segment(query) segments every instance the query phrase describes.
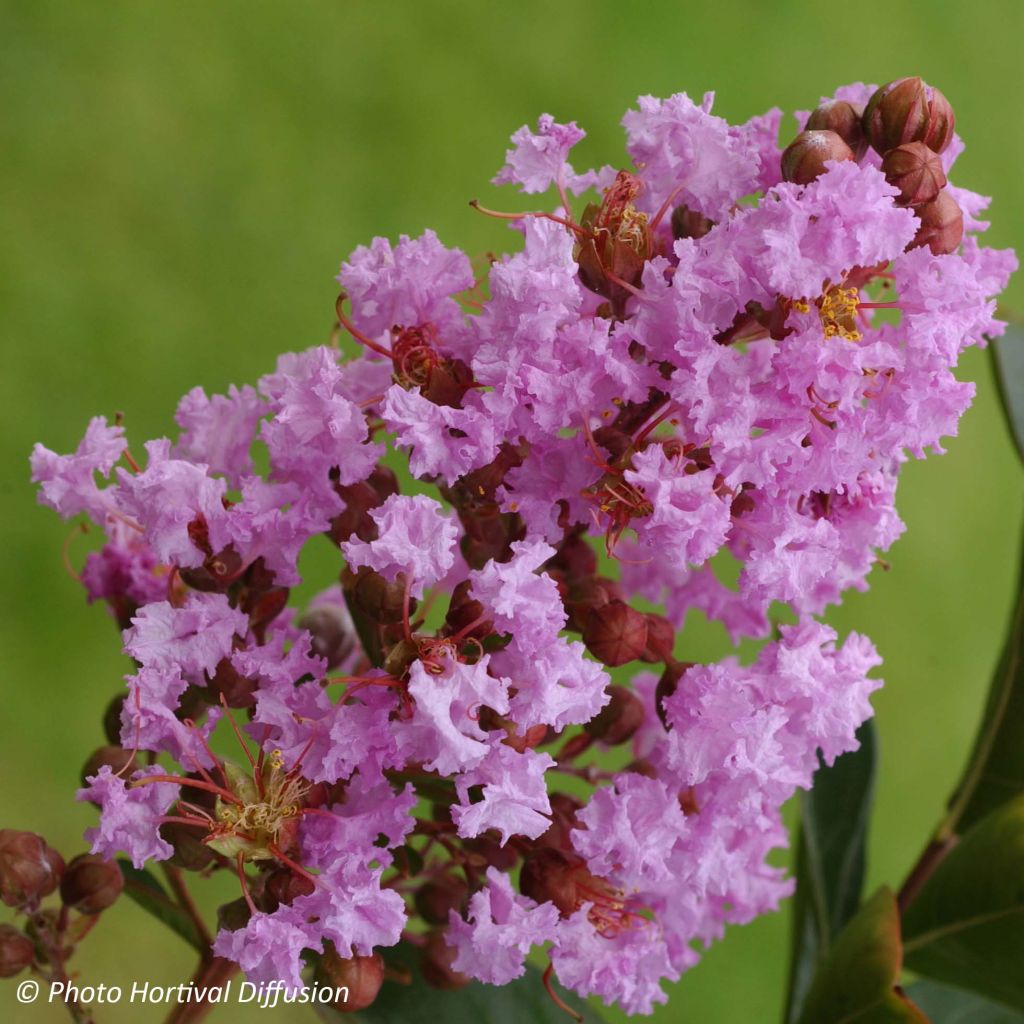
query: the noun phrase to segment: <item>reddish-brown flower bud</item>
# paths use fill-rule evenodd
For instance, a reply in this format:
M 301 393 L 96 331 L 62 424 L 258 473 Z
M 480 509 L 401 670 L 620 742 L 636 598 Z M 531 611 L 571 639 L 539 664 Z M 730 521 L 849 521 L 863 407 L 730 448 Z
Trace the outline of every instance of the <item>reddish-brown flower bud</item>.
M 962 210 L 947 190 L 942 190 L 934 200 L 915 209 L 921 223 L 909 248 L 915 248 L 926 244 L 935 255 L 952 253 L 958 248 L 962 240 L 964 230 Z
M 168 862 L 172 865 L 190 871 L 199 871 L 209 865 L 214 858 L 214 851 L 201 840 L 205 833 L 203 829 L 176 822 L 166 822 L 161 825 L 159 830 L 161 838 L 173 847 L 174 852 Z M 192 793 L 198 791 L 189 790 L 190 803 Z
M 31 832 L 3 829 L 0 833 L 0 898 L 7 906 L 16 907 L 34 904 L 54 891 L 58 886 L 65 867 L 63 858 L 39 836 Z
M 125 698 L 123 693 L 114 697 L 107 706 L 104 712 L 103 721 L 104 734 L 111 745 L 121 745 L 122 714 Z
M 401 622 L 403 618 L 404 574 L 400 573 L 392 583 L 378 573 L 366 567 L 362 567 L 351 581 L 346 577 L 342 584 L 348 589 L 351 582 L 351 590 L 356 607 L 373 621 L 384 624 Z M 415 600 L 410 600 L 410 614 L 414 609 L 416 604 Z
M 667 661 L 672 655 L 675 639 L 675 631 L 671 623 L 663 616 L 648 612 L 646 616 L 648 629 L 647 636 L 647 647 L 641 659 L 648 663 L 655 663 Z
M 417 889 L 414 896 L 414 903 L 417 911 L 426 923 L 433 925 L 447 925 L 449 918 L 449 911 L 460 909 L 468 893 L 468 888 L 465 882 L 458 878 L 450 876 L 445 876 L 436 880 L 428 881 Z
M 537 841 L 538 846 L 550 847 L 567 854 L 573 855 L 573 846 L 571 836 L 572 830 L 579 827 L 578 812 L 583 806 L 582 802 L 564 793 L 552 793 L 550 799 L 552 824 Z
M 946 97 L 937 89 L 927 86 L 918 76 L 894 80 L 876 90 L 865 108 L 862 124 L 866 137 L 875 150 L 883 155 L 893 148 L 915 141 L 921 141 L 936 153 L 941 153 L 952 139 L 955 122 L 954 113 Z
M 331 944 L 317 962 L 316 977 L 322 987 L 347 989 L 347 997 L 333 1004 L 334 1009 L 343 1013 L 354 1013 L 368 1008 L 376 999 L 383 984 L 385 967 L 382 957 L 377 952 L 369 956 L 340 957 Z
M 611 699 L 599 713 L 583 727 L 585 732 L 608 745 L 615 745 L 625 742 L 631 738 L 644 721 L 644 711 L 642 703 L 632 691 L 620 685 L 613 685 L 607 688 Z
M 490 635 L 494 630 L 493 621 L 486 617 L 481 618 L 484 614 L 484 606 L 471 596 L 471 583 L 466 580 L 458 584 L 453 590 L 445 620 L 448 631 L 453 635 L 462 634 L 463 639 L 475 638 L 481 640 Z
M 34 945 L 29 938 L 12 925 L 5 923 L 0 925 L 0 977 L 5 978 L 14 976 L 33 963 L 34 956 Z
M 671 226 L 673 238 L 678 239 L 690 238 L 699 239 L 708 234 L 715 225 L 715 222 L 684 204 L 680 204 L 673 209 L 671 216 Z
M 298 897 L 311 894 L 316 887 L 311 879 L 286 867 L 281 867 L 273 871 L 265 878 L 262 899 L 263 904 L 267 912 L 274 912 L 282 905 L 290 905 Z
M 251 911 L 247 902 L 243 896 L 218 907 L 216 914 L 218 930 L 236 931 L 245 927 L 251 918 Z
M 98 748 L 88 759 L 82 769 L 81 780 L 83 786 L 87 785 L 87 779 L 98 774 L 101 767 L 108 764 L 116 775 L 122 773 L 134 759 L 134 753 L 122 747 L 113 745 L 106 745 Z
M 843 100 L 830 100 L 823 103 L 811 113 L 805 126 L 805 130 L 830 131 L 838 135 L 853 151 L 855 159 L 860 160 L 866 152 L 868 143 L 864 135 L 862 124 L 862 110 Z
M 515 848 L 510 844 L 502 846 L 495 840 L 485 835 L 471 839 L 462 840 L 462 846 L 475 866 L 492 866 L 501 871 L 509 871 L 518 863 L 519 857 Z
M 427 382 L 421 389 L 422 396 L 437 405 L 453 407 L 459 407 L 466 393 L 473 383 L 473 375 L 469 367 L 460 360 L 441 360 L 430 371 Z
M 212 675 L 207 674 L 209 697 L 213 703 L 219 703 L 221 696 L 230 708 L 247 708 L 254 707 L 256 702 L 255 693 L 259 680 L 242 675 L 233 665 L 228 658 L 222 658 Z
M 357 639 L 349 617 L 340 606 L 334 606 L 325 604 L 312 608 L 299 618 L 297 625 L 309 631 L 312 638 L 312 654 L 325 658 L 328 670 L 336 668 L 353 652 Z
M 616 582 L 603 577 L 590 576 L 580 580 L 570 586 L 563 602 L 568 618 L 567 627 L 582 633 L 586 627 L 588 615 L 592 609 L 602 607 L 612 601 L 622 601 L 623 595 Z
M 555 554 L 548 563 L 547 568 L 561 571 L 567 583 L 571 584 L 594 575 L 598 566 L 597 556 L 593 547 L 578 533 L 571 533 L 562 543 Z
M 802 131 L 784 151 L 781 159 L 782 175 L 784 180 L 801 185 L 809 184 L 826 171 L 826 161 L 851 161 L 855 159 L 853 150 L 839 135 L 830 130 Z
M 93 854 L 82 854 L 77 856 L 68 864 L 60 883 L 60 895 L 64 904 L 86 915 L 97 914 L 111 906 L 120 895 L 124 887 L 124 880 L 120 869 L 116 863 Z
M 446 943 L 444 931 L 436 930 L 430 933 L 420 955 L 420 968 L 425 982 L 432 987 L 442 990 L 455 990 L 465 987 L 471 981 L 470 977 L 455 970 L 452 965 L 457 953 L 455 949 Z
M 882 161 L 881 168 L 888 182 L 900 190 L 900 203 L 914 207 L 933 201 L 945 186 L 947 180 L 940 157 L 923 142 L 917 141 L 898 146 L 886 153 Z
M 587 615 L 583 632 L 583 640 L 588 650 L 600 661 L 610 667 L 620 666 L 641 657 L 647 647 L 647 623 L 645 615 L 621 601 L 611 601 L 599 607 L 592 607 Z
M 524 862 L 520 875 L 519 885 L 521 893 L 539 903 L 551 901 L 563 916 L 569 917 L 577 908 L 577 890 L 574 874 L 580 863 L 578 858 L 549 846 L 544 846 L 529 855 Z
M 387 674 L 398 678 L 402 677 L 412 664 L 419 656 L 419 650 L 415 642 L 402 639 L 392 645 L 385 655 L 382 667 Z

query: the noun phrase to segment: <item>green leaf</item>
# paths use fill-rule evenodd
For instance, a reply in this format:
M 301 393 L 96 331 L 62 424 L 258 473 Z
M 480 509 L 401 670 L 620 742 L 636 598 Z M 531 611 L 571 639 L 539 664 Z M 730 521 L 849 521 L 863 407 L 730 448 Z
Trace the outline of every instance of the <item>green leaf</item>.
M 1024 801 L 1021 796 L 988 816 L 965 835 L 938 864 L 903 914 L 903 928 L 907 966 L 918 973 L 965 988 L 1024 1011 Z
M 932 981 L 922 980 L 909 986 L 907 994 L 926 1015 L 932 1024 L 1024 1024 L 1024 1016 L 1002 1005 L 990 1002 L 972 993 Z
M 126 859 L 118 857 L 117 861 L 125 880 L 124 891 L 132 900 L 175 932 L 204 956 L 208 952 L 191 918 L 169 895 L 155 876 L 145 869 L 137 869 Z
M 1018 325 L 1010 325 L 1004 335 L 989 342 L 1000 397 L 1006 418 L 1020 457 L 1024 462 L 1024 328 Z
M 926 1018 L 896 987 L 901 968 L 900 918 L 892 890 L 884 887 L 863 905 L 834 942 L 813 980 L 799 1018 L 800 1024 L 927 1024 Z
M 1001 655 L 991 684 L 981 725 L 963 777 L 951 801 L 947 817 L 940 829 L 940 839 L 965 831 L 1010 799 L 1024 793 L 1024 563 L 1018 580 L 1016 604 Z
M 792 906 L 792 931 L 789 992 L 785 1020 L 795 1021 L 817 966 L 827 953 L 834 939 L 858 908 L 863 883 L 866 838 L 872 801 L 877 756 L 873 722 L 869 718 L 858 731 L 859 748 L 838 758 L 831 767 L 819 767 L 811 792 L 801 792 L 801 818 L 796 857 L 797 888 Z
M 543 985 L 541 972 L 530 966 L 523 977 L 505 986 L 493 986 L 475 982 L 456 990 L 439 990 L 426 986 L 418 967 L 418 951 L 406 943 L 402 943 L 390 950 L 380 950 L 389 964 L 398 966 L 412 972 L 412 983 L 407 985 L 387 980 L 373 1005 L 356 1016 L 343 1014 L 329 1007 L 317 1007 L 320 1017 L 331 1024 L 347 1024 L 355 1019 L 362 1024 L 442 1024 L 446 1022 L 469 1022 L 479 1024 L 571 1024 L 571 1018 L 550 999 Z M 552 982 L 560 996 L 590 1024 L 600 1024 L 603 1018 L 587 1005 Z

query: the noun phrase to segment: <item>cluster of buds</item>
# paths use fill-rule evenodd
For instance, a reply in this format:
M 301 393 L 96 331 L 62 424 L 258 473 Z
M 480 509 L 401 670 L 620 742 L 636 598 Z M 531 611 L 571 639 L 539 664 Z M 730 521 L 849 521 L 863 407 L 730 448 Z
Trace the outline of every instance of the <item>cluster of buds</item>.
M 68 862 L 41 837 L 31 832 L 3 829 L 0 833 L 0 900 L 21 919 L 20 927 L 10 923 L 0 924 L 0 977 L 15 977 L 28 969 L 51 982 L 68 982 L 67 963 L 78 945 L 92 929 L 102 913 L 116 902 L 124 886 L 123 874 L 115 863 L 94 854 L 79 854 Z M 57 893 L 59 903 L 47 906 L 47 898 Z M 80 1015 L 80 1008 L 75 1006 L 72 1011 Z
M 855 746 L 880 658 L 864 636 L 838 636 L 817 617 L 867 576 L 903 528 L 894 505 L 899 466 L 953 434 L 972 393 L 952 375 L 961 349 L 1001 329 L 991 302 L 1016 260 L 977 244 L 979 199 L 945 181 L 960 146 L 946 100 L 915 78 L 882 87 L 852 85 L 814 111 L 797 142 L 780 152 L 778 110 L 733 127 L 684 95 L 643 99 L 624 119 L 632 168 L 574 172 L 567 154 L 584 133 L 547 115 L 516 133 L 497 181 L 558 197 L 553 209 L 502 215 L 522 232 L 523 251 L 490 260 L 485 282 L 433 233 L 359 248 L 341 268 L 336 327 L 327 344 L 283 356 L 256 385 L 209 397 L 198 387 L 180 401 L 178 439 L 149 441 L 143 464 L 130 454 L 122 425 L 94 419 L 76 453 L 61 456 L 37 445 L 31 464 L 43 501 L 68 518 L 86 513 L 107 535 L 79 575 L 91 599 L 107 602 L 135 668 L 103 718 L 105 740 L 85 764 L 79 798 L 97 805 L 99 821 L 63 906 L 89 916 L 110 896 L 97 857 L 163 863 L 180 910 L 208 937 L 188 888 L 221 871 L 235 877 L 238 896 L 221 906 L 208 960 L 241 968 L 251 981 L 347 986 L 346 1011 L 369 1006 L 385 985 L 410 980 L 398 942 L 417 952 L 423 981 L 440 989 L 515 981 L 535 946 L 550 960 L 543 984 L 561 1006 L 555 984 L 646 1014 L 724 928 L 779 906 L 791 885 L 765 858 L 786 841 L 780 807 L 826 762 Z M 722 624 L 733 642 L 757 640 L 757 658 L 694 662 L 685 624 L 692 611 Z M 337 582 L 303 607 L 296 606 L 300 551 L 318 542 Z M 777 601 L 791 608 L 796 623 L 773 630 L 768 612 Z M 407 452 L 412 488 L 394 470 L 396 451 Z M 954 232 L 948 206 L 973 212 Z M 909 313 L 896 327 L 879 309 Z
M 897 203 L 913 209 L 921 224 L 910 246 L 928 246 L 934 254 L 952 253 L 959 247 L 964 234 L 963 214 L 955 198 L 947 189 L 946 168 L 941 157 L 954 140 L 955 114 L 945 95 L 916 76 L 894 80 L 876 90 L 863 108 L 846 100 L 828 100 L 811 113 L 803 130 L 782 154 L 782 172 L 785 180 L 805 185 L 819 178 L 830 161 L 861 161 L 868 157 L 880 167 L 887 181 L 899 191 Z

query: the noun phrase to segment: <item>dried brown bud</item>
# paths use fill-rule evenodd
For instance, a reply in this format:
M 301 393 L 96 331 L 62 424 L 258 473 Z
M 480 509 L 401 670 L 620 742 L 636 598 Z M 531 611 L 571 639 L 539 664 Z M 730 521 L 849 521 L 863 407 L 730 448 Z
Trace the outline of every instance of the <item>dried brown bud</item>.
M 855 159 L 853 150 L 839 135 L 832 131 L 802 131 L 783 152 L 781 160 L 782 173 L 784 180 L 801 185 L 809 184 L 826 171 L 826 161 L 851 161 Z
M 445 876 L 436 880 L 427 881 L 416 890 L 414 897 L 414 903 L 417 911 L 426 923 L 433 925 L 447 925 L 449 918 L 449 911 L 454 910 L 459 911 L 468 893 L 468 888 L 465 882 L 458 878 L 450 876 Z
M 328 671 L 336 668 L 354 651 L 357 640 L 354 628 L 347 610 L 342 605 L 321 604 L 308 610 L 297 622 L 298 627 L 308 630 L 312 637 L 312 653 L 324 658 L 327 662 Z
M 316 978 L 324 988 L 347 988 L 347 997 L 333 1004 L 334 1009 L 343 1013 L 354 1013 L 365 1009 L 373 1004 L 383 984 L 385 967 L 382 957 L 377 952 L 367 957 L 360 956 L 341 958 L 332 945 L 328 944 L 328 948 L 318 960 L 316 970 Z
M 93 854 L 82 854 L 73 858 L 68 865 L 60 883 L 60 895 L 64 904 L 86 915 L 97 914 L 111 906 L 118 898 L 124 888 L 124 880 L 120 869 L 116 863 Z
M 866 137 L 875 150 L 883 155 L 892 149 L 910 142 L 921 141 L 936 153 L 941 153 L 952 139 L 955 120 L 953 111 L 947 99 L 939 90 L 927 86 L 918 76 L 895 80 L 880 87 L 869 100 L 863 116 L 863 127 Z
M 430 933 L 420 955 L 420 968 L 425 982 L 431 987 L 443 990 L 454 990 L 462 988 L 470 983 L 470 977 L 455 970 L 452 965 L 457 954 L 455 949 L 446 943 L 444 931 L 437 930 Z
M 830 100 L 823 103 L 811 113 L 805 126 L 807 130 L 821 130 L 830 131 L 840 136 L 853 151 L 855 159 L 860 160 L 866 152 L 868 143 L 864 135 L 862 124 L 862 110 L 843 100 Z
M 343 584 L 348 588 L 351 583 L 353 599 L 358 609 L 373 621 L 384 624 L 396 623 L 403 621 L 403 605 L 405 584 L 404 573 L 399 573 L 394 581 L 390 582 L 378 573 L 363 566 L 352 580 L 346 579 Z M 410 615 L 416 604 L 415 600 L 410 600 Z
M 647 622 L 644 614 L 637 611 L 624 602 L 615 600 L 598 607 L 592 607 L 587 615 L 583 632 L 583 640 L 588 650 L 600 661 L 610 667 L 620 666 L 641 657 L 647 647 Z
M 953 253 L 962 241 L 964 229 L 962 210 L 947 190 L 942 190 L 933 201 L 916 208 L 915 212 L 920 219 L 921 224 L 909 248 L 927 245 L 934 255 Z
M 98 774 L 100 768 L 104 765 L 109 765 L 115 774 L 121 773 L 134 759 L 133 752 L 122 747 L 113 745 L 100 746 L 88 759 L 82 769 L 81 780 L 83 786 L 87 785 L 87 779 Z
M 0 925 L 0 977 L 5 978 L 14 976 L 33 963 L 34 956 L 34 946 L 32 941 L 12 925 L 5 923 Z
M 673 238 L 678 239 L 691 238 L 698 239 L 702 238 L 710 232 L 716 223 L 697 211 L 682 203 L 673 209 L 671 216 L 671 226 Z
M 612 685 L 607 689 L 612 700 L 593 718 L 583 727 L 586 733 L 610 746 L 620 744 L 630 739 L 642 724 L 644 719 L 644 711 L 642 703 L 632 691 L 620 685 Z
M 173 847 L 174 852 L 168 862 L 172 865 L 190 871 L 200 871 L 214 860 L 214 851 L 202 841 L 203 829 L 177 822 L 164 822 L 159 829 L 161 838 Z
M 900 190 L 900 201 L 902 205 L 917 206 L 932 202 L 945 186 L 947 181 L 940 157 L 923 142 L 918 141 L 904 144 L 889 151 L 882 160 L 881 168 L 888 182 Z
M 551 901 L 565 918 L 569 916 L 577 909 L 577 890 L 574 875 L 580 863 L 576 855 L 564 853 L 550 846 L 544 846 L 530 854 L 525 860 L 520 874 L 519 885 L 521 893 L 539 903 Z
M 36 904 L 39 900 L 53 892 L 58 886 L 65 867 L 63 858 L 39 836 L 31 832 L 2 829 L 0 833 L 0 898 L 7 906 L 16 907 Z

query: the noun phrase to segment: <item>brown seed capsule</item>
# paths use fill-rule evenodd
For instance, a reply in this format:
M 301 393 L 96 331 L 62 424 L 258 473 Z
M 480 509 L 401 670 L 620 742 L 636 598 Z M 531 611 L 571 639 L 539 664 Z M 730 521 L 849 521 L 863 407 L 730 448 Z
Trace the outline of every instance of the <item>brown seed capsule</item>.
M 341 605 L 322 604 L 310 609 L 298 620 L 297 625 L 309 631 L 312 637 L 312 653 L 326 659 L 328 671 L 336 668 L 354 651 L 357 640 L 353 624 L 346 608 Z
M 600 661 L 610 667 L 620 666 L 641 657 L 647 647 L 647 622 L 645 616 L 622 601 L 611 601 L 602 606 L 591 608 L 587 615 L 583 632 L 583 640 L 588 650 Z
M 430 933 L 420 955 L 420 968 L 425 982 L 433 988 L 450 991 L 462 988 L 470 983 L 470 977 L 455 970 L 452 966 L 457 951 L 446 943 L 444 931 L 436 930 Z
M 853 150 L 839 135 L 832 131 L 802 131 L 783 152 L 781 162 L 783 180 L 801 185 L 809 184 L 826 171 L 826 161 L 851 161 L 855 159 Z
M 868 143 L 864 135 L 862 124 L 862 110 L 843 100 L 830 100 L 823 103 L 811 113 L 805 126 L 807 130 L 822 130 L 831 131 L 840 136 L 853 151 L 855 159 L 860 160 L 866 151 Z
M 671 216 L 671 228 L 674 239 L 692 238 L 697 239 L 702 238 L 710 232 L 716 223 L 697 211 L 692 209 L 683 203 L 673 209 Z
M 622 686 L 613 684 L 607 688 L 612 700 L 593 718 L 583 727 L 586 733 L 610 746 L 623 743 L 630 739 L 643 723 L 645 715 L 642 703 L 632 691 Z
M 900 190 L 900 204 L 915 207 L 932 202 L 945 186 L 947 181 L 940 157 L 923 142 L 918 141 L 901 145 L 889 151 L 882 160 L 881 168 L 888 182 Z
M 80 854 L 69 863 L 60 883 L 60 895 L 64 904 L 80 913 L 88 915 L 100 913 L 115 902 L 124 888 L 124 880 L 120 869 L 116 863 L 92 854 Z
M 575 855 L 546 846 L 538 849 L 527 857 L 520 873 L 519 886 L 521 893 L 539 903 L 551 901 L 565 918 L 576 910 L 578 901 L 574 873 L 580 862 Z
M 334 1009 L 343 1013 L 354 1013 L 367 1008 L 373 1004 L 383 984 L 385 967 L 382 957 L 377 952 L 367 957 L 360 956 L 341 958 L 332 945 L 328 944 L 327 951 L 318 959 L 315 974 L 322 988 L 347 988 L 347 996 L 332 1005 Z
M 959 206 L 947 190 L 943 190 L 933 201 L 918 207 L 915 212 L 922 222 L 909 248 L 915 248 L 926 244 L 935 255 L 952 253 L 958 248 L 963 237 L 963 214 Z
M 32 941 L 24 934 L 12 925 L 5 923 L 0 925 L 0 978 L 13 977 L 32 964 L 34 957 L 34 946 Z
M 436 880 L 427 881 L 416 890 L 414 897 L 414 903 L 417 911 L 424 921 L 432 925 L 447 925 L 450 911 L 460 909 L 468 893 L 468 888 L 465 882 L 458 878 L 450 876 L 445 876 Z
M 102 766 L 108 765 L 115 774 L 122 774 L 134 760 L 133 752 L 122 747 L 113 745 L 106 745 L 98 748 L 88 759 L 82 769 L 80 778 L 83 786 L 87 786 L 87 779 L 96 775 Z
M 63 858 L 39 836 L 31 832 L 3 829 L 0 833 L 0 898 L 7 906 L 16 907 L 36 904 L 39 900 L 53 892 L 58 886 L 65 867 Z

